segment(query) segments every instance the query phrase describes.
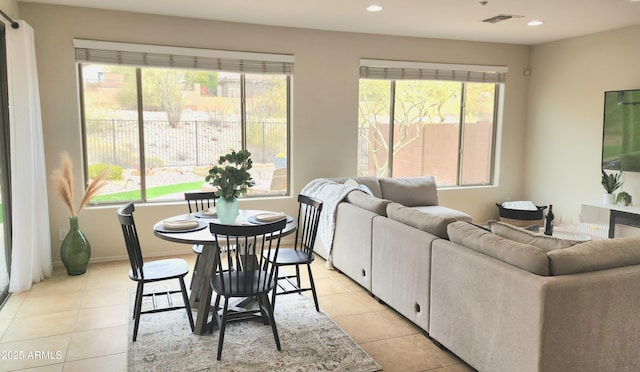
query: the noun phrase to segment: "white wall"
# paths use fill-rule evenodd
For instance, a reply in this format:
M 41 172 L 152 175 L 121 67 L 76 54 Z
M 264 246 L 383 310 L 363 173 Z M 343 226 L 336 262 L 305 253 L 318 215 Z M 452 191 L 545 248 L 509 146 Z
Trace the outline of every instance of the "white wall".
M 20 3 L 20 15 L 31 24 L 35 32 L 48 172 L 58 166 L 58 153 L 66 149 L 75 161 L 78 183 L 75 188 L 80 190 L 81 141 L 76 72 L 72 39 L 77 38 L 257 52 L 294 54 L 296 58 L 293 93 L 292 161 L 293 195 L 297 194 L 307 182 L 318 177 L 354 176 L 356 172 L 357 159 L 358 74 L 360 58 L 367 58 L 509 66 L 501 140 L 500 177 L 498 186 L 463 190 L 441 190 L 439 194 L 441 204 L 468 212 L 478 223 L 497 216 L 496 201 L 522 198 L 524 128 L 528 81 L 521 71 L 529 67 L 530 47 L 524 46 L 333 32 L 251 25 L 27 3 Z M 93 245 L 93 261 L 125 257 L 114 207 L 87 209 L 80 214 L 80 224 Z M 136 219 L 147 256 L 178 251 L 188 252 L 190 248 L 164 242 L 152 236 L 151 225 L 161 218 L 185 211 L 184 203 L 137 206 Z M 53 189 L 49 187 L 51 230 L 54 261 L 58 256 L 59 245 L 57 229 L 68 227 L 66 211 Z M 293 213 L 296 207 L 295 198 L 289 197 L 280 199 L 241 201 L 241 207 L 246 208 L 282 210 Z
M 600 173 L 604 92 L 610 90 L 640 88 L 640 26 L 626 28 L 534 46 L 531 57 L 532 72 L 530 85 L 526 133 L 525 194 L 530 198 L 553 205 L 556 218 L 563 217 L 564 221 L 578 221 L 581 203 L 588 201 L 602 201 L 603 188 L 600 184 Z M 625 173 L 623 189 L 631 194 L 636 206 L 640 204 L 640 173 Z
M 0 10 L 1 10 L 11 18 L 14 20 L 20 19 L 18 17 L 18 2 L 15 0 L 0 0 Z M 6 20 L 2 17 L 0 17 L 7 27 L 11 27 L 10 26 L 7 20 Z

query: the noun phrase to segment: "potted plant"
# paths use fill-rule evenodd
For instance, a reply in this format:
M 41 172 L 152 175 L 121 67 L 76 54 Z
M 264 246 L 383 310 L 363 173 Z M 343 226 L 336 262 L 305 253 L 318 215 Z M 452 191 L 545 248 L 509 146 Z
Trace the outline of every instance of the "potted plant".
M 216 188 L 215 194 L 219 199 L 216 207 L 216 211 L 221 222 L 228 224 L 233 223 L 238 215 L 239 207 L 237 197 L 247 193 L 247 189 L 255 184 L 249 171 L 252 167 L 251 153 L 246 150 L 235 151 L 231 149 L 231 152 L 219 158 L 218 165 L 213 166 L 204 180 Z
M 632 203 L 632 198 L 630 194 L 625 191 L 622 191 L 617 195 L 616 200 L 617 204 L 620 204 L 624 206 L 630 206 Z
M 618 173 L 614 173 L 608 174 L 602 168 L 601 183 L 605 190 L 605 194 L 603 196 L 603 204 L 614 204 L 615 200 L 615 195 L 613 194 L 616 190 L 622 186 L 623 182 L 621 179 L 622 172 Z

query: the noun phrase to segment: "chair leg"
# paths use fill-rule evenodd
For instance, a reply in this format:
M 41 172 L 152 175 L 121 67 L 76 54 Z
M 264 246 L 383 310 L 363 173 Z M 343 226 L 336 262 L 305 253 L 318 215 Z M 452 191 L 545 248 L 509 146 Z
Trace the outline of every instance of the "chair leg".
M 212 315 L 212 320 L 210 324 L 209 331 L 209 333 L 212 333 L 215 326 L 217 324 L 219 328 L 221 324 L 221 319 L 219 314 L 218 311 L 220 305 L 221 295 L 217 294 L 213 309 L 212 310 L 213 314 Z M 208 314 L 207 317 L 208 319 Z
M 222 318 L 220 325 L 219 338 L 217 353 L 217 361 L 221 360 L 221 356 L 225 331 L 227 319 L 228 305 L 229 299 L 225 297 L 225 301 Z
M 277 348 L 277 350 L 281 351 L 281 346 L 276 325 L 274 317 L 274 311 L 272 306 L 269 302 L 268 296 L 267 294 L 263 294 L 259 296 L 263 297 L 262 298 L 262 302 L 264 302 L 264 306 L 266 311 L 268 315 L 269 320 L 273 333 Z
M 299 265 L 295 265 L 296 271 L 296 276 L 297 288 L 300 289 L 301 287 L 301 281 Z
M 132 319 L 135 319 L 136 317 L 136 307 L 139 301 L 141 301 L 143 296 L 141 295 L 143 294 L 141 290 L 140 291 L 140 286 L 141 282 L 137 282 L 136 295 L 135 294 L 134 305 L 134 310 L 132 314 Z
M 271 304 L 274 309 L 275 307 L 276 295 L 277 293 L 279 276 L 279 267 L 278 265 L 274 265 L 275 270 L 274 275 L 274 279 L 276 282 L 274 287 L 272 291 L 272 299 Z
M 319 313 L 319 307 L 317 295 L 314 281 L 312 273 L 311 266 L 308 262 L 307 264 L 308 272 L 310 283 L 311 288 L 315 304 L 316 309 Z
M 264 325 L 268 325 L 270 324 L 269 319 L 269 315 L 267 311 L 266 310 L 265 302 L 265 297 L 268 302 L 268 293 L 264 295 L 264 296 L 260 295 L 256 297 L 256 301 L 258 302 L 258 308 L 260 312 L 262 321 Z
M 179 280 L 183 299 L 190 325 L 192 332 L 194 329 L 194 323 L 193 316 L 190 305 L 188 295 L 186 289 L 185 283 L 183 277 L 180 277 Z
M 141 314 L 141 309 L 144 287 L 144 283 L 140 280 L 137 285 L 136 293 L 136 297 L 134 307 L 134 312 L 133 316 L 134 320 L 133 341 L 134 342 L 136 341 L 137 337 L 138 328 Z

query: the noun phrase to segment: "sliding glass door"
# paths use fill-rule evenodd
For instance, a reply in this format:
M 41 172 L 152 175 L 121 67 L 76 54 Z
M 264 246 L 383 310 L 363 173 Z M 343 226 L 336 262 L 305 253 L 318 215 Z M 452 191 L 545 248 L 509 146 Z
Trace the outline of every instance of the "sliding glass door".
M 8 296 L 9 283 L 11 260 L 11 196 L 9 166 L 10 162 L 9 139 L 8 87 L 6 55 L 5 31 L 4 25 L 0 22 L 0 306 L 4 303 Z

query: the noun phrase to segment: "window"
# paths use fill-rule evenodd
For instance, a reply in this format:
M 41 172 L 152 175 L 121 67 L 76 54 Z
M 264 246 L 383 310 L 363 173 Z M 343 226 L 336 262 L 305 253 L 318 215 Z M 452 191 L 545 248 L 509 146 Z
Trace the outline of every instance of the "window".
M 291 83 L 292 57 L 195 49 L 148 46 L 75 40 L 76 57 L 81 85 L 85 163 L 88 177 L 93 178 L 107 166 L 110 170 L 108 184 L 92 202 L 103 203 L 130 201 L 152 201 L 183 200 L 185 192 L 211 189 L 204 180 L 210 168 L 220 157 L 232 150 L 248 149 L 252 154 L 252 175 L 257 184 L 249 190 L 249 195 L 288 195 L 287 157 L 289 145 L 289 95 Z
M 493 176 L 495 136 L 500 94 L 507 68 L 492 66 L 473 66 L 366 60 L 362 60 L 360 70 L 358 168 L 358 174 L 385 177 L 406 177 L 426 175 L 434 175 L 440 186 L 462 186 L 491 184 Z

